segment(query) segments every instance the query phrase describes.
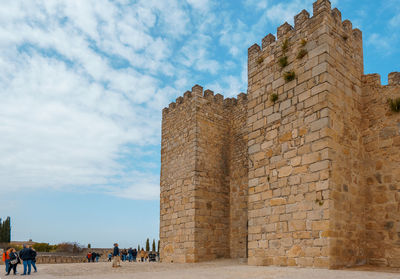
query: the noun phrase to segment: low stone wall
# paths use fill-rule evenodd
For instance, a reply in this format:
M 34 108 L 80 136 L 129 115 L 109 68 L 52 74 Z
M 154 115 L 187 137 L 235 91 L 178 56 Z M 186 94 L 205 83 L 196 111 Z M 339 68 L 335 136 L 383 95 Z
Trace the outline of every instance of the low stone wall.
M 39 264 L 50 264 L 69 263 L 78 263 L 87 262 L 87 260 L 85 256 L 76 256 L 56 255 L 38 255 L 36 259 L 36 263 Z M 0 261 L 0 265 L 4 265 L 4 261 Z
M 39 255 L 38 257 L 37 255 L 36 262 L 39 264 L 48 264 L 67 263 L 76 263 L 87 262 L 85 256 L 75 256 L 55 255 Z

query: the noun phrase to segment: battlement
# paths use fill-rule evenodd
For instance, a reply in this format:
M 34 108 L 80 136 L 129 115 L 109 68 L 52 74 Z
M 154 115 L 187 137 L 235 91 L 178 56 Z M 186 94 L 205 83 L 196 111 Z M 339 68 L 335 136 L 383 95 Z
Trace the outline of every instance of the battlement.
M 379 74 L 375 73 L 371 74 L 367 74 L 362 76 L 362 80 L 363 84 L 368 86 L 375 87 L 381 87 L 383 86 L 381 82 L 381 77 Z M 392 72 L 388 74 L 388 85 L 386 86 L 396 86 L 400 85 L 400 72 Z
M 329 0 L 319 0 L 313 3 L 313 15 L 311 18 L 309 12 L 305 10 L 294 16 L 294 27 L 286 22 L 277 28 L 277 38 L 271 33 L 266 36 L 262 39 L 261 47 L 257 44 L 252 45 L 248 50 L 249 61 L 258 57 L 259 55 L 267 53 L 276 53 L 276 47 L 281 47 L 283 42 L 286 40 L 291 44 L 300 38 L 302 39 L 309 40 L 313 38 L 306 38 L 319 28 L 323 29 L 319 32 L 331 33 L 333 30 L 337 35 L 341 37 L 344 42 L 350 45 L 359 46 L 362 44 L 362 33 L 358 28 L 353 29 L 351 21 L 347 20 L 342 21 L 341 13 L 337 8 L 331 9 L 331 4 Z M 329 29 L 321 27 L 321 24 L 325 25 L 329 25 L 333 28 Z
M 199 85 L 193 86 L 191 91 L 186 91 L 183 96 L 178 97 L 175 102 L 171 102 L 168 107 L 165 107 L 162 112 L 163 112 L 163 116 L 174 110 L 180 106 L 191 102 L 194 100 L 201 100 L 206 101 L 213 104 L 226 107 L 230 107 L 238 105 L 244 105 L 247 101 L 247 94 L 243 93 L 238 94 L 236 98 L 226 98 L 222 95 L 218 93 L 219 94 L 215 94 L 212 90 L 207 89 L 203 91 L 203 87 Z
M 393 73 L 389 73 L 388 78 L 388 85 L 400 85 L 400 72 L 391 72 Z

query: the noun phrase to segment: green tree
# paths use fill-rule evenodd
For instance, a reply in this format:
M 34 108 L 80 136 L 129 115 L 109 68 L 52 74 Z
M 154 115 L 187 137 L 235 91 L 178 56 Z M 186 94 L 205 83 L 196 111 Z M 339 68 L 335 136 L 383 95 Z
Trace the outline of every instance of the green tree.
M 150 249 L 149 237 L 148 239 L 147 237 L 146 244 L 146 251 L 149 251 Z
M 156 251 L 155 240 L 156 239 L 153 239 L 152 246 L 152 251 L 155 252 Z
M 2 219 L 0 219 L 0 242 L 5 242 L 9 243 L 11 240 L 11 222 L 10 217 L 7 217 L 5 221 L 2 221 Z
M 5 235 L 5 239 L 7 243 L 11 242 L 11 222 L 10 217 L 7 217 L 6 222 L 6 226 L 5 231 L 6 229 Z
M 89 243 L 87 246 L 88 250 L 89 249 L 91 248 L 91 244 Z
M 140 251 L 140 245 L 138 245 L 138 251 Z
M 160 240 L 158 240 L 158 244 L 157 251 L 159 254 L 160 250 Z

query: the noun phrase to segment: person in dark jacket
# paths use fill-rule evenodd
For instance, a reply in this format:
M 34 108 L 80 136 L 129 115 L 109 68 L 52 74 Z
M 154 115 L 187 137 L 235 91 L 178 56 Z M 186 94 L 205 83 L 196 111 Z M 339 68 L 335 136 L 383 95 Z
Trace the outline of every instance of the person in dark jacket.
M 31 261 L 32 261 L 31 263 L 35 273 L 36 271 L 37 273 L 36 260 L 37 253 L 36 251 L 33 247 L 29 246 L 29 247 L 31 250 Z
M 128 258 L 129 262 L 132 262 L 133 258 L 133 250 L 134 249 L 130 248 L 128 250 Z
M 115 243 L 114 246 L 113 255 L 114 259 L 113 257 L 113 262 L 112 267 L 119 267 L 120 265 L 120 252 L 118 247 L 118 243 Z
M 132 252 L 133 257 L 133 261 L 136 262 L 137 254 L 137 250 L 135 249 L 137 248 L 133 249 L 133 254 Z
M 28 248 L 24 243 L 23 248 L 19 253 L 19 256 L 20 258 L 23 262 L 24 269 L 24 273 L 21 275 L 30 275 L 31 271 L 32 257 L 32 250 L 29 248 Z
M 95 257 L 96 259 L 97 253 L 96 252 L 92 252 L 91 261 L 94 262 L 95 262 Z
M 9 275 L 11 270 L 13 270 L 13 274 L 16 275 L 17 271 L 17 266 L 19 262 L 19 259 L 18 254 L 14 248 L 11 248 L 11 250 L 9 254 L 10 258 L 10 260 L 7 274 L 5 275 Z

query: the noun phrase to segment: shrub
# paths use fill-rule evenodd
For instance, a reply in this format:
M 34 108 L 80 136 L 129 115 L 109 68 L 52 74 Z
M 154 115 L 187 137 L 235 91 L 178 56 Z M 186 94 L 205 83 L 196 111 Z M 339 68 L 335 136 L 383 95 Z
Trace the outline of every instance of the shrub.
M 300 43 L 300 44 L 303 48 L 307 43 L 307 40 L 303 39 L 302 39 Z
M 297 59 L 302 59 L 306 54 L 307 56 L 307 52 L 308 53 L 306 49 L 301 49 L 298 54 L 297 57 Z
M 396 98 L 398 99 L 390 99 L 388 100 L 389 102 L 390 107 L 393 112 L 400 112 L 400 98 Z
M 294 71 L 287 71 L 289 72 L 285 72 L 283 76 L 286 82 L 289 82 L 294 80 L 296 76 Z
M 260 64 L 264 61 L 264 58 L 263 57 L 259 57 L 257 60 L 257 63 Z
M 50 243 L 36 243 L 32 245 L 34 249 L 38 252 L 49 252 L 56 249 L 57 248 L 53 245 L 48 244 Z
M 270 101 L 274 103 L 278 100 L 278 94 L 274 93 L 270 95 Z
M 286 56 L 282 56 L 284 57 L 279 58 L 278 63 L 279 61 L 279 65 L 283 68 L 287 66 L 288 64 L 288 57 Z

